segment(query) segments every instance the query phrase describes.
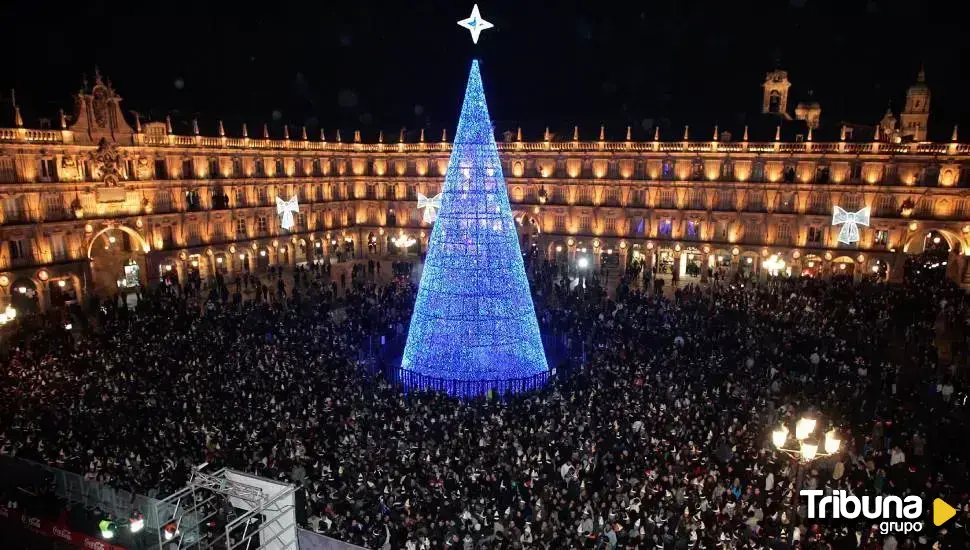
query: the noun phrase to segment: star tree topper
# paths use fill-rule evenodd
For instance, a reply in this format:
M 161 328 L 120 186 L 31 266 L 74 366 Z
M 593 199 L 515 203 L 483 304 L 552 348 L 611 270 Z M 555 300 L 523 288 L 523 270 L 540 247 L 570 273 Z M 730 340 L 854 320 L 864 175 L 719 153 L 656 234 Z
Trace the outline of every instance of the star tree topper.
M 473 43 L 477 44 L 481 32 L 494 27 L 493 24 L 483 19 L 480 14 L 477 3 L 473 7 L 470 17 L 457 22 L 459 26 L 466 28 L 470 31 L 472 37 Z
M 838 235 L 838 241 L 847 244 L 851 244 L 860 241 L 860 234 L 858 225 L 868 226 L 870 218 L 870 207 L 865 207 L 855 212 L 848 212 L 836 205 L 833 214 L 832 225 L 840 225 L 842 226 Z
M 294 225 L 294 213 L 299 212 L 298 198 L 294 196 L 286 202 L 278 196 L 276 197 L 277 211 L 280 218 L 281 227 L 286 230 L 290 230 Z
M 437 211 L 441 208 L 442 198 L 442 193 L 430 198 L 420 193 L 417 193 L 417 209 L 424 209 L 423 220 L 429 224 L 435 222 Z

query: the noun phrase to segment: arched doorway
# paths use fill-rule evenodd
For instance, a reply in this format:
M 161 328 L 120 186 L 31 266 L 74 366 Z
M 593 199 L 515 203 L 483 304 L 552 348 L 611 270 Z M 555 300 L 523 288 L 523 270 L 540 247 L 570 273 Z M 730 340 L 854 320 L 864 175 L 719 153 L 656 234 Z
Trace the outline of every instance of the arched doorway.
M 76 276 L 70 275 L 56 279 L 51 279 L 49 283 L 49 301 L 52 307 L 63 307 L 72 303 L 77 303 L 79 299 L 80 286 Z
M 856 263 L 854 259 L 848 256 L 840 256 L 832 259 L 832 275 L 838 277 L 853 277 L 855 273 Z
M 805 277 L 818 278 L 821 274 L 823 265 L 821 256 L 813 254 L 808 254 L 803 257 L 801 275 Z
M 104 228 L 93 234 L 88 243 L 88 256 L 90 263 L 94 291 L 110 295 L 120 291 L 134 290 L 146 282 L 146 268 L 145 255 L 150 249 L 149 245 L 138 232 L 124 225 L 118 225 Z
M 35 281 L 29 278 L 23 277 L 14 281 L 10 288 L 10 305 L 16 310 L 18 314 L 36 313 L 40 311 L 41 297 L 39 287 Z
M 684 248 L 681 254 L 681 276 L 696 278 L 700 277 L 703 269 L 707 269 L 707 266 L 702 266 L 702 255 L 700 249 L 691 246 Z

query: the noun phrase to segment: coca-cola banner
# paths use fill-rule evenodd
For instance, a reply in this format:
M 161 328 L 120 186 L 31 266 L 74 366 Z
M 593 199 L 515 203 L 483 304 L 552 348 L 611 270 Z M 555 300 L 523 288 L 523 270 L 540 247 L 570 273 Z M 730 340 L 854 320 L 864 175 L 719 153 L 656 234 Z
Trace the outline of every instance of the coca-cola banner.
M 8 522 L 18 522 L 31 531 L 46 537 L 59 539 L 69 543 L 78 548 L 89 550 L 126 550 L 123 546 L 108 543 L 102 539 L 73 531 L 66 527 L 44 518 L 34 517 L 23 514 L 18 510 L 12 510 L 0 505 L 0 520 Z

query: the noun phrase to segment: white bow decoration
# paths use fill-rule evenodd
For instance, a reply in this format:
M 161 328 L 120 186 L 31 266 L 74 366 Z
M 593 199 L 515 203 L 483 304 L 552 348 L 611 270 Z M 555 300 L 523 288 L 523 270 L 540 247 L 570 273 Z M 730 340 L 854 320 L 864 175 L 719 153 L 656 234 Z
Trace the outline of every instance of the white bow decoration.
M 429 223 L 429 224 L 435 222 L 437 211 L 440 210 L 442 202 L 442 193 L 430 198 L 420 193 L 417 193 L 418 201 L 417 209 L 424 209 L 423 217 L 423 221 Z
M 860 241 L 860 235 L 858 225 L 869 226 L 870 214 L 870 207 L 865 207 L 855 212 L 848 212 L 835 205 L 832 220 L 832 225 L 842 225 L 838 237 L 838 241 L 848 244 L 854 243 Z
M 277 212 L 280 218 L 281 227 L 286 230 L 290 230 L 295 224 L 293 215 L 299 211 L 298 197 L 294 196 L 285 202 L 278 195 L 276 198 Z

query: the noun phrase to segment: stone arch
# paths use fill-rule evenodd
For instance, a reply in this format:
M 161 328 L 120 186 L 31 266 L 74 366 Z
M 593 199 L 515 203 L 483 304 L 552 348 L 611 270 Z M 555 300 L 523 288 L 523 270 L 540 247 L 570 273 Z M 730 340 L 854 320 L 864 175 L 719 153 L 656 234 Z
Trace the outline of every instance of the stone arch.
M 962 255 L 970 251 L 970 247 L 961 235 L 955 231 L 939 227 L 928 226 L 915 231 L 910 231 L 904 242 L 903 249 L 903 253 L 909 253 L 910 249 L 918 237 L 921 241 L 925 238 L 927 234 L 934 231 L 940 234 L 946 240 L 951 252 L 955 252 Z M 919 249 L 922 250 L 922 245 Z
M 146 253 L 150 251 L 150 246 L 143 236 L 137 231 L 125 225 L 118 225 L 116 226 L 110 226 L 103 228 L 92 235 L 89 239 L 87 246 L 87 259 L 92 259 L 91 253 L 93 245 L 97 238 L 111 230 L 115 229 L 123 231 L 131 236 L 138 244 L 141 250 Z

